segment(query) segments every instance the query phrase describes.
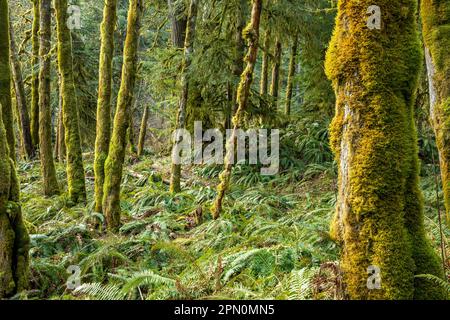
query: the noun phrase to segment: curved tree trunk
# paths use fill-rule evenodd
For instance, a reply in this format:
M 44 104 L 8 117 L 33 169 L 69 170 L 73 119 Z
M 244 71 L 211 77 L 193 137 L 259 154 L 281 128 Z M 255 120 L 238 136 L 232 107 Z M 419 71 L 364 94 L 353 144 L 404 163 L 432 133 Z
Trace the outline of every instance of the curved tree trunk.
M 288 79 L 286 91 L 286 100 L 285 113 L 286 115 L 290 115 L 291 111 L 291 107 L 293 91 L 293 87 L 296 68 L 297 62 L 298 38 L 297 35 L 294 40 L 294 42 L 292 46 L 289 67 Z
M 222 211 L 222 207 L 225 194 L 229 187 L 233 164 L 231 160 L 234 156 L 237 136 L 236 135 L 241 123 L 241 119 L 247 106 L 251 85 L 253 81 L 253 74 L 256 62 L 258 50 L 260 20 L 262 8 L 262 0 L 253 0 L 251 19 L 250 23 L 245 29 L 243 33 L 244 37 L 248 44 L 248 52 L 246 58 L 246 67 L 241 76 L 241 81 L 238 90 L 237 102 L 239 107 L 233 120 L 233 131 L 227 146 L 227 153 L 224 166 L 224 169 L 220 176 L 220 183 L 218 187 L 218 193 L 213 206 L 212 211 L 214 219 L 218 219 Z
M 11 107 L 11 97 L 5 92 L 6 88 L 10 91 L 9 28 L 8 5 L 6 0 L 0 0 L 0 178 L 0 288 L 0 299 L 10 297 L 28 287 L 28 261 L 29 239 L 27 231 L 23 223 L 21 209 L 19 201 L 19 184 L 16 176 L 15 165 L 13 159 L 15 152 L 14 148 L 10 148 L 11 143 L 8 139 L 8 134 L 4 124 L 4 116 L 9 117 L 12 111 L 7 109 Z
M 127 131 L 130 121 L 130 111 L 136 79 L 138 45 L 141 22 L 140 21 L 144 5 L 142 0 L 131 0 L 129 5 L 127 31 L 123 55 L 124 59 L 122 70 L 122 75 L 121 84 L 118 97 L 113 129 L 109 151 L 105 164 L 105 176 L 103 202 L 103 211 L 106 217 L 107 226 L 109 230 L 116 231 L 120 225 L 120 193 L 122 174 L 127 142 Z
M 33 12 L 32 35 L 32 46 L 31 69 L 32 74 L 31 85 L 31 132 L 33 147 L 35 151 L 39 144 L 39 35 L 40 13 L 40 5 L 39 0 L 33 0 Z
M 71 32 L 67 26 L 68 15 L 67 14 L 67 0 L 55 0 L 56 18 L 57 23 L 58 64 L 61 77 L 61 85 L 60 87 L 62 99 L 63 120 L 65 131 L 65 140 L 67 156 L 66 167 L 67 165 L 67 176 L 68 190 L 70 199 L 74 204 L 86 201 L 85 174 L 83 164 L 79 123 L 78 106 L 75 87 L 73 71 L 72 45 Z
M 59 188 L 56 176 L 56 172 L 53 159 L 51 133 L 51 124 L 50 83 L 51 72 L 50 68 L 51 60 L 50 54 L 51 46 L 51 0 L 40 0 L 40 32 L 39 55 L 40 60 L 39 87 L 39 144 L 41 168 L 43 179 L 43 189 L 45 196 L 52 196 L 59 193 Z
M 29 117 L 25 91 L 20 62 L 18 59 L 17 54 L 13 28 L 11 19 L 10 22 L 10 55 L 11 71 L 13 80 L 17 106 L 18 110 L 18 114 L 20 119 L 21 131 L 22 139 L 25 152 L 28 159 L 34 158 L 34 151 L 31 134 L 30 123 L 30 119 Z
M 382 13 L 381 30 L 368 28 L 368 9 L 373 3 L 369 0 L 339 0 L 337 25 L 327 53 L 326 65 L 327 75 L 332 81 L 337 96 L 336 115 L 331 126 L 331 144 L 338 163 L 339 173 L 339 193 L 336 214 L 332 227 L 332 234 L 343 244 L 342 267 L 349 296 L 353 299 L 443 299 L 443 291 L 427 280 L 415 279 L 415 274 L 431 274 L 442 276 L 439 260 L 425 237 L 422 199 L 418 184 L 418 161 L 417 136 L 413 116 L 413 107 L 422 57 L 417 32 L 416 16 L 417 6 L 414 0 L 395 2 L 388 0 L 377 1 Z M 380 270 L 381 288 L 370 290 L 368 284 L 369 277 L 368 270 L 376 270 Z
M 141 157 L 143 153 L 145 145 L 146 134 L 147 130 L 147 126 L 149 114 L 149 109 L 148 105 L 146 105 L 142 118 L 139 135 L 139 139 L 137 153 L 138 157 Z
M 447 222 L 450 227 L 450 52 L 450 1 L 440 1 L 422 0 L 421 5 L 421 14 L 422 18 L 424 39 L 430 91 L 431 118 L 435 133 L 439 154 L 445 204 L 447 216 Z
M 95 181 L 95 212 L 102 212 L 103 191 L 105 170 L 104 166 L 108 153 L 111 134 L 111 106 L 112 84 L 112 63 L 114 51 L 114 31 L 116 22 L 117 0 L 105 0 L 103 15 L 103 21 L 101 25 L 101 41 L 100 56 L 99 79 L 98 91 L 97 114 L 95 153 L 94 167 Z
M 182 90 L 179 102 L 179 107 L 177 116 L 176 129 L 183 129 L 186 125 L 186 113 L 189 91 L 189 85 L 188 72 L 191 62 L 191 57 L 193 50 L 193 44 L 195 36 L 195 27 L 197 15 L 197 0 L 191 0 L 189 10 L 185 43 L 185 50 L 181 80 L 181 84 Z M 170 187 L 170 191 L 173 193 L 177 193 L 181 191 L 181 165 L 179 164 L 172 163 Z M 176 144 L 178 137 L 176 137 L 173 143 Z

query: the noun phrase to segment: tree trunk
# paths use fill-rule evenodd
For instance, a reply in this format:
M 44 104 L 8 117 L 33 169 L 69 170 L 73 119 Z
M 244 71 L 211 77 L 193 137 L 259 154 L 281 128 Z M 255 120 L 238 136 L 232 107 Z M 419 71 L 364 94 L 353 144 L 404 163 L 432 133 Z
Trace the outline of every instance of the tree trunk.
M 171 29 L 171 36 L 174 47 L 179 48 L 183 48 L 185 40 L 186 34 L 187 19 L 186 19 L 184 3 L 183 1 L 178 1 L 176 4 L 174 0 L 168 0 L 169 14 L 171 21 L 172 28 Z
M 278 100 L 279 92 L 280 72 L 281 60 L 282 50 L 282 46 L 280 41 L 277 37 L 274 55 L 274 62 L 272 72 L 272 77 L 271 88 L 270 93 L 273 98 L 273 101 L 275 109 L 277 109 Z
M 51 128 L 52 120 L 51 113 L 50 94 L 51 72 L 50 68 L 51 60 L 50 54 L 51 46 L 51 0 L 40 0 L 40 31 L 39 56 L 40 60 L 39 85 L 39 122 L 39 140 L 40 158 L 43 181 L 44 194 L 47 196 L 52 196 L 59 193 L 59 188 L 56 176 L 56 172 L 53 159 L 51 133 Z
M 268 93 L 268 81 L 269 63 L 270 41 L 270 29 L 269 29 L 265 32 L 264 45 L 263 43 L 264 48 L 262 60 L 261 78 L 260 85 L 260 95 L 265 97 Z
M 251 19 L 250 23 L 245 29 L 243 33 L 244 37 L 248 44 L 248 52 L 245 60 L 247 64 L 246 67 L 241 76 L 241 81 L 239 85 L 237 101 L 239 107 L 233 120 L 233 131 L 227 146 L 227 153 L 225 161 L 224 170 L 220 176 L 220 183 L 218 187 L 218 193 L 212 211 L 214 219 L 217 219 L 220 215 L 222 210 L 223 200 L 226 192 L 229 187 L 233 164 L 230 160 L 234 157 L 237 135 L 236 137 L 237 131 L 241 124 L 241 120 L 247 106 L 251 85 L 253 81 L 253 74 L 256 62 L 258 50 L 260 20 L 262 8 L 262 0 L 253 0 Z
M 447 1 L 440 1 L 422 0 L 421 5 L 421 14 L 422 18 L 424 39 L 430 91 L 431 118 L 435 133 L 439 152 L 441 172 L 447 218 L 447 222 L 450 227 L 450 57 L 449 53 L 450 47 L 450 3 Z
M 103 12 L 103 21 L 101 25 L 101 41 L 100 56 L 99 79 L 98 92 L 97 115 L 96 133 L 95 154 L 94 166 L 95 182 L 95 212 L 102 212 L 103 191 L 105 170 L 104 165 L 108 154 L 111 135 L 111 112 L 112 78 L 112 63 L 114 51 L 114 32 L 117 18 L 116 14 L 117 10 L 117 0 L 105 0 Z
M 181 80 L 181 84 L 182 90 L 179 102 L 179 107 L 177 116 L 176 129 L 183 129 L 186 125 L 186 110 L 188 101 L 189 87 L 188 71 L 191 63 L 191 57 L 193 50 L 193 44 L 195 36 L 195 27 L 197 15 L 197 0 L 191 0 L 189 10 L 185 43 L 185 50 Z M 181 191 L 181 165 L 179 164 L 172 163 L 170 190 L 173 193 L 177 193 Z M 175 137 L 174 146 L 178 141 L 178 137 Z
M 108 229 L 115 231 L 120 227 L 120 191 L 123 167 L 127 142 L 127 131 L 130 121 L 130 107 L 132 102 L 136 79 L 138 45 L 141 22 L 140 21 L 144 5 L 142 0 L 131 0 L 129 5 L 127 31 L 123 55 L 124 59 L 122 70 L 122 75 L 121 84 L 118 97 L 113 129 L 109 151 L 105 164 L 105 176 L 103 202 L 103 211 L 106 217 Z
M 67 171 L 67 178 L 69 197 L 73 204 L 84 203 L 86 199 L 85 174 L 83 164 L 81 142 L 79 124 L 78 105 L 77 101 L 73 71 L 71 30 L 67 26 L 68 15 L 67 14 L 67 0 L 55 0 L 56 18 L 57 23 L 58 64 L 61 77 L 61 84 L 60 88 L 61 92 L 62 100 L 63 121 L 65 130 L 65 140 L 67 155 L 66 167 Z
M 60 93 L 60 90 L 58 90 L 58 116 L 56 132 L 57 132 L 56 136 L 56 140 L 55 157 L 59 162 L 64 162 L 65 157 L 66 153 L 65 142 L 65 131 L 63 121 L 62 99 L 62 97 Z M 60 84 L 60 79 L 59 82 Z
M 30 121 L 28 110 L 24 85 L 22 76 L 22 72 L 20 62 L 18 59 L 17 54 L 13 28 L 11 19 L 10 21 L 10 55 L 11 71 L 13 79 L 15 93 L 19 119 L 20 119 L 21 130 L 23 145 L 27 158 L 30 159 L 34 157 L 34 150 L 31 136 Z
M 417 33 L 416 12 L 416 2 L 412 0 L 397 2 L 389 0 L 377 1 L 382 11 L 381 30 L 368 28 L 368 19 L 374 19 L 365 13 L 373 3 L 369 0 L 339 0 L 337 25 L 327 53 L 326 65 L 327 75 L 332 81 L 337 97 L 336 114 L 330 129 L 331 143 L 339 167 L 339 189 L 336 213 L 331 234 L 343 244 L 343 251 L 341 265 L 349 297 L 355 299 L 443 299 L 443 291 L 428 280 L 415 279 L 415 274 L 431 274 L 442 276 L 440 263 L 425 235 L 422 197 L 418 185 L 418 161 L 417 138 L 413 115 L 413 107 L 422 57 Z M 371 290 L 368 282 L 371 278 L 367 271 L 380 270 L 381 288 Z
M 291 111 L 291 107 L 293 91 L 293 87 L 296 68 L 297 60 L 298 41 L 298 37 L 296 36 L 294 40 L 294 42 L 292 46 L 289 67 L 288 81 L 286 91 L 286 100 L 285 113 L 286 115 L 290 115 Z
M 39 0 L 33 0 L 33 12 L 32 35 L 32 46 L 31 69 L 32 74 L 31 83 L 31 132 L 33 147 L 34 150 L 36 150 L 39 144 L 39 38 L 40 10 L 40 5 Z
M 149 109 L 148 105 L 146 105 L 142 118 L 139 135 L 138 149 L 137 152 L 138 157 L 141 157 L 143 153 L 145 145 L 146 134 L 147 130 L 147 125 L 149 114 Z

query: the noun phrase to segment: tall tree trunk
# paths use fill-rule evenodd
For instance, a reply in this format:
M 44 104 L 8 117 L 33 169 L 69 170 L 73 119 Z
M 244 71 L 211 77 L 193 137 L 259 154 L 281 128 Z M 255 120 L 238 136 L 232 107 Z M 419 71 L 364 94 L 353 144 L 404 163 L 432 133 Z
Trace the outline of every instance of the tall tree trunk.
M 20 119 L 21 131 L 23 145 L 27 158 L 30 159 L 34 157 L 34 150 L 31 136 L 30 121 L 28 110 L 24 85 L 22 76 L 22 72 L 21 68 L 20 61 L 18 60 L 13 28 L 11 19 L 10 21 L 10 55 L 11 71 L 13 79 L 15 93 L 19 119 Z
M 183 65 L 183 69 L 181 73 L 181 84 L 182 90 L 179 102 L 179 107 L 177 116 L 176 129 L 183 129 L 186 125 L 186 113 L 189 90 L 189 85 L 188 72 L 191 62 L 191 57 L 193 50 L 193 46 L 195 35 L 195 27 L 197 15 L 197 0 L 191 0 L 190 2 L 186 36 L 185 43 L 185 49 Z M 170 190 L 173 193 L 177 193 L 181 191 L 181 165 L 179 164 L 172 163 Z M 175 137 L 174 146 L 178 141 L 178 137 Z
M 103 202 L 103 211 L 105 215 L 108 228 L 113 231 L 117 230 L 120 225 L 120 193 L 122 174 L 127 142 L 127 131 L 130 121 L 130 107 L 132 102 L 136 79 L 138 45 L 141 22 L 140 22 L 144 4 L 142 0 L 131 0 L 129 5 L 127 31 L 123 55 L 124 59 L 122 70 L 121 86 L 119 91 L 113 129 L 109 151 L 105 164 L 105 176 Z
M 51 113 L 50 94 L 51 72 L 50 68 L 51 60 L 50 54 L 51 46 L 51 0 L 40 0 L 40 30 L 39 57 L 40 61 L 39 84 L 39 122 L 39 142 L 41 168 L 43 179 L 44 194 L 47 196 L 52 196 L 59 193 L 59 188 L 56 176 L 56 172 L 53 159 L 51 133 L 51 128 L 52 120 Z
M 224 170 L 220 176 L 220 183 L 218 187 L 218 193 L 212 211 L 214 219 L 217 219 L 221 214 L 223 202 L 225 194 L 229 187 L 233 164 L 231 161 L 234 157 L 237 135 L 237 131 L 241 124 L 241 120 L 247 106 L 251 85 L 253 81 L 253 75 L 258 52 L 258 48 L 260 21 L 262 6 L 262 0 L 252 0 L 252 11 L 250 24 L 244 29 L 244 38 L 248 44 L 248 52 L 245 59 L 246 63 L 246 67 L 241 76 L 241 81 L 239 85 L 237 101 L 239 107 L 233 120 L 233 131 L 227 146 L 227 153 L 225 161 Z
M 286 91 L 286 100 L 285 113 L 286 115 L 290 115 L 291 111 L 291 107 L 293 91 L 293 87 L 296 68 L 297 62 L 298 38 L 297 35 L 294 40 L 294 42 L 292 46 L 289 67 L 288 79 Z
M 117 10 L 117 0 L 105 0 L 103 12 L 103 21 L 101 25 L 101 41 L 100 56 L 99 79 L 98 91 L 97 114 L 95 153 L 94 167 L 95 181 L 95 212 L 102 212 L 103 190 L 105 170 L 104 166 L 108 153 L 111 134 L 111 106 L 112 84 L 112 63 L 114 51 L 114 31 L 117 18 L 116 14 Z
M 11 158 L 7 142 L 6 133 L 3 123 L 2 116 L 3 110 L 0 104 L 0 176 L 2 177 L 0 181 L 0 284 L 0 299 L 8 298 L 28 287 L 29 245 L 29 237 L 22 218 L 19 195 L 19 183 L 16 174 L 14 162 Z M 6 9 L 6 0 L 0 0 L 0 20 L 7 22 L 7 16 L 3 15 Z M 0 60 L 2 66 L 9 59 L 1 51 Z M 4 35 L 8 29 L 0 29 L 0 39 L 4 39 Z M 1 69 L 2 72 L 7 70 Z
M 423 204 L 418 184 L 418 161 L 417 136 L 413 116 L 413 107 L 422 57 L 417 32 L 416 13 L 417 5 L 415 0 L 396 1 L 382 0 L 377 2 L 382 12 L 381 30 L 368 28 L 368 19 L 375 19 L 365 14 L 374 3 L 369 0 L 339 0 L 336 28 L 327 53 L 326 65 L 327 75 L 332 81 L 337 97 L 336 114 L 331 127 L 331 143 L 339 167 L 339 189 L 336 213 L 331 234 L 343 244 L 342 265 L 344 279 L 350 299 L 434 299 L 443 298 L 443 291 L 429 281 L 415 278 L 415 274 L 431 274 L 443 276 L 439 261 L 426 238 L 424 228 Z M 370 290 L 368 270 L 372 272 L 380 272 L 381 288 Z
M 276 108 L 277 110 L 278 98 L 279 94 L 280 72 L 281 63 L 282 47 L 280 40 L 277 38 L 275 47 L 274 58 L 274 62 L 272 72 L 272 79 L 270 91 L 271 96 L 273 97 L 275 110 Z
M 59 70 L 61 77 L 61 85 L 60 87 L 62 99 L 63 120 L 65 131 L 65 137 L 67 156 L 66 164 L 68 189 L 70 199 L 74 204 L 86 202 L 85 171 L 84 173 L 79 123 L 78 106 L 76 94 L 73 70 L 72 44 L 71 31 L 67 26 L 68 15 L 67 14 L 67 0 L 55 0 L 57 33 L 58 61 Z
M 187 18 L 186 20 L 184 1 L 168 0 L 169 14 L 171 22 L 172 27 L 171 28 L 171 36 L 174 47 L 183 49 L 186 35 Z
M 61 93 L 60 95 L 60 90 L 58 90 L 58 115 L 56 133 L 57 131 L 56 137 L 55 158 L 60 162 L 64 162 L 65 157 L 66 153 L 65 142 L 65 132 L 63 120 L 63 116 L 62 103 L 63 103 Z M 61 80 L 59 75 L 59 85 Z M 59 87 L 60 89 L 60 84 Z
M 430 91 L 431 118 L 435 133 L 439 154 L 441 167 L 441 171 L 448 225 L 450 226 L 450 52 L 450 1 L 440 1 L 422 0 L 421 5 L 421 14 L 422 18 L 424 39 Z
M 143 153 L 145 145 L 145 142 L 147 130 L 147 126 L 149 114 L 149 106 L 147 105 L 146 104 L 142 118 L 139 135 L 139 139 L 137 153 L 138 157 L 141 157 Z
M 264 48 L 262 60 L 261 78 L 260 83 L 260 96 L 264 96 L 268 94 L 268 83 L 269 63 L 270 41 L 270 29 L 268 28 L 264 36 L 264 45 L 263 43 Z
M 33 0 L 33 12 L 32 35 L 32 46 L 31 69 L 32 74 L 31 83 L 31 132 L 33 147 L 34 150 L 36 150 L 39 144 L 39 35 L 40 13 L 40 5 L 39 0 Z

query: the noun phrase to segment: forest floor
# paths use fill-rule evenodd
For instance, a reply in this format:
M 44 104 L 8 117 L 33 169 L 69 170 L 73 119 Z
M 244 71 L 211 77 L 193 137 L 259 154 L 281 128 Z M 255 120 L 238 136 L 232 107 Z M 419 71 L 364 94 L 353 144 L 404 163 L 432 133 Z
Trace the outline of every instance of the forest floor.
M 341 280 L 338 264 L 339 250 L 337 244 L 330 239 L 328 231 L 336 199 L 334 169 L 318 169 L 302 176 L 285 174 L 265 179 L 247 167 L 237 167 L 234 171 L 232 189 L 228 194 L 223 216 L 215 221 L 211 219 L 209 208 L 216 194 L 215 189 L 221 167 L 185 167 L 183 192 L 177 195 L 170 195 L 168 188 L 170 160 L 149 155 L 140 161 L 129 160 L 124 172 L 122 192 L 122 227 L 118 235 L 109 234 L 95 226 L 102 225 L 103 216 L 93 212 L 93 182 L 92 155 L 87 155 L 85 160 L 88 185 L 88 205 L 67 208 L 67 198 L 63 195 L 49 199 L 43 197 L 38 163 L 19 163 L 22 193 L 23 211 L 31 237 L 31 290 L 20 298 L 38 299 L 252 299 L 342 299 Z M 425 200 L 426 227 L 438 253 L 440 237 L 437 215 L 434 176 L 428 173 L 421 182 Z M 56 164 L 59 182 L 65 181 L 64 164 Z M 83 285 L 73 292 L 67 282 Z M 75 276 L 68 273 L 69 266 L 75 271 Z M 450 238 L 449 230 L 445 229 L 446 239 Z M 80 283 L 76 281 L 79 269 Z M 432 172 L 431 168 L 426 168 L 425 172 Z

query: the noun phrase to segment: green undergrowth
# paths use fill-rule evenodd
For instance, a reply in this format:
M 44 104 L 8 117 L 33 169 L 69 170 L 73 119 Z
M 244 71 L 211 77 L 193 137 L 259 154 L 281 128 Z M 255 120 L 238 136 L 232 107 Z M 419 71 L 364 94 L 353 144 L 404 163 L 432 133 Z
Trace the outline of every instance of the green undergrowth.
M 221 167 L 190 167 L 183 172 L 183 192 L 177 195 L 170 195 L 168 181 L 170 176 L 168 159 L 155 161 L 156 156 L 150 156 L 125 167 L 122 191 L 122 226 L 118 235 L 106 234 L 103 227 L 104 217 L 93 211 L 93 180 L 92 157 L 87 155 L 86 163 L 88 206 L 67 207 L 68 198 L 64 195 L 49 199 L 43 198 L 38 163 L 19 164 L 22 191 L 23 211 L 31 237 L 31 289 L 20 298 L 45 299 L 343 299 L 341 279 L 339 268 L 339 247 L 331 240 L 328 230 L 336 199 L 334 170 L 331 164 L 315 165 L 300 167 L 294 165 L 277 176 L 263 179 L 255 169 L 240 165 L 234 169 L 232 186 L 225 202 L 224 213 L 219 220 L 212 220 L 209 209 L 216 195 L 215 189 Z M 435 186 L 431 168 L 424 168 L 426 175 L 422 182 L 426 202 L 427 230 L 438 250 L 440 236 L 437 222 Z M 66 284 L 70 275 L 66 270 L 70 266 L 78 266 L 81 272 L 80 279 L 81 286 L 75 291 L 69 290 Z M 64 165 L 57 165 L 58 181 L 65 181 Z

